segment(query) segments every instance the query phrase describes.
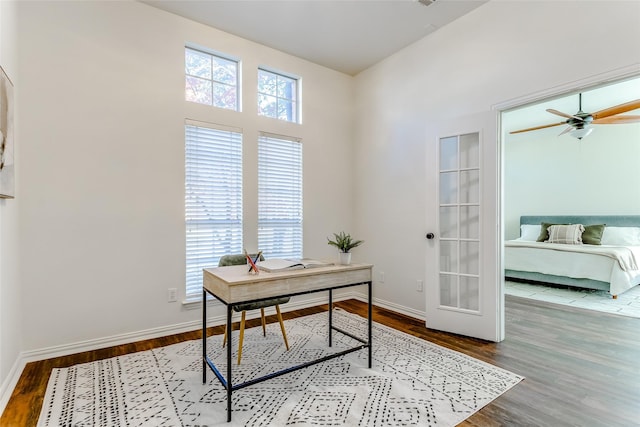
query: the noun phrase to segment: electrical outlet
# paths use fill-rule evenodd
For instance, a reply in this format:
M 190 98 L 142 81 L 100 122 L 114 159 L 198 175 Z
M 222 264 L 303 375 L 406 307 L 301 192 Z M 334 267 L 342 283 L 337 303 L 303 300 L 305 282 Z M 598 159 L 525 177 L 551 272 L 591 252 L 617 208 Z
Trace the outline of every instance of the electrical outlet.
M 380 283 L 384 283 L 385 279 L 385 275 L 384 272 L 380 272 L 379 275 L 379 279 Z
M 176 302 L 177 300 L 177 288 L 169 288 L 167 291 L 167 301 L 170 302 Z
M 417 280 L 416 286 L 416 290 L 419 292 L 422 292 L 423 290 L 423 280 Z

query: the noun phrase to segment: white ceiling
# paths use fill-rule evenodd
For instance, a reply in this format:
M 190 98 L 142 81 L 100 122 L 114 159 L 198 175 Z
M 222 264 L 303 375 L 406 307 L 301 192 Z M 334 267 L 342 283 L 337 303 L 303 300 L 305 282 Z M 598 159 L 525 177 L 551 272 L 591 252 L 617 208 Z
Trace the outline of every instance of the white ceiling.
M 350 75 L 354 75 L 482 5 L 488 0 L 436 0 L 427 6 L 415 0 L 188 0 L 140 0 L 147 4 L 250 40 Z

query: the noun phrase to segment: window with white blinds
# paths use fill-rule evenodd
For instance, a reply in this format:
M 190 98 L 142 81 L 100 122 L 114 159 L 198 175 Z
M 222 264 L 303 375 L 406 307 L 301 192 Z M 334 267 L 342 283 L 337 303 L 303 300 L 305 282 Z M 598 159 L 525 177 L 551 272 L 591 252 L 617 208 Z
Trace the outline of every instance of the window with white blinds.
M 302 258 L 303 202 L 302 191 L 302 145 L 300 140 L 260 133 L 258 144 L 258 248 L 264 252 L 266 258 Z
M 242 253 L 243 249 L 242 221 L 243 217 L 242 194 L 242 134 L 236 130 L 211 127 L 205 124 L 194 122 L 187 122 L 185 129 L 186 176 L 185 184 L 186 252 L 186 299 L 200 299 L 202 294 L 202 268 L 217 267 L 219 258 L 226 254 Z

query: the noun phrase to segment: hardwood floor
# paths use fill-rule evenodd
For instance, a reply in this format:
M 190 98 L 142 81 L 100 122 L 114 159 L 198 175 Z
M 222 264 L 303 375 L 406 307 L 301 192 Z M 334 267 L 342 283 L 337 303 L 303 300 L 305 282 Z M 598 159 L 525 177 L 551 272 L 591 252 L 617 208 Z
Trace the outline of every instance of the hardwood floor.
M 524 376 L 525 380 L 465 421 L 461 426 L 586 426 L 627 427 L 640 425 L 640 320 L 506 296 L 506 340 L 500 343 L 490 343 L 479 340 L 426 329 L 423 322 L 379 307 L 374 307 L 374 320 L 378 322 L 493 364 Z M 26 367 L 0 420 L 1 427 L 24 427 L 36 425 L 50 373 L 52 368 L 68 366 L 200 338 L 200 330 L 94 351 L 30 363 Z M 360 301 L 350 300 L 335 304 L 346 310 L 366 316 L 366 305 Z M 282 314 L 285 319 L 326 310 L 326 305 Z M 220 326 L 211 328 L 209 334 L 221 334 L 224 330 Z M 248 321 L 248 326 L 258 326 L 259 319 Z M 276 321 L 274 315 L 267 320 Z

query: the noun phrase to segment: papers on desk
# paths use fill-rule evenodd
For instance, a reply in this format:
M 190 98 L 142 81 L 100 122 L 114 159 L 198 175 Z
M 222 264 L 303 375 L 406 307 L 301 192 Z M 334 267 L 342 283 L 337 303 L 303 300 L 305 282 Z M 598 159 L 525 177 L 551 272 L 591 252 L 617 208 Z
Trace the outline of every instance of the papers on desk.
M 317 260 L 305 258 L 301 259 L 268 259 L 256 263 L 259 269 L 268 272 L 272 272 L 319 267 L 333 265 L 333 263 Z

